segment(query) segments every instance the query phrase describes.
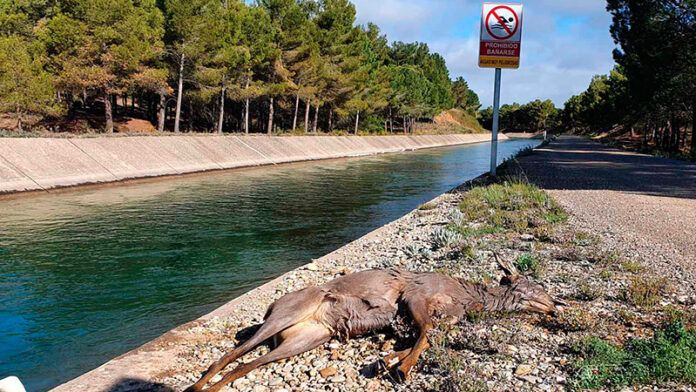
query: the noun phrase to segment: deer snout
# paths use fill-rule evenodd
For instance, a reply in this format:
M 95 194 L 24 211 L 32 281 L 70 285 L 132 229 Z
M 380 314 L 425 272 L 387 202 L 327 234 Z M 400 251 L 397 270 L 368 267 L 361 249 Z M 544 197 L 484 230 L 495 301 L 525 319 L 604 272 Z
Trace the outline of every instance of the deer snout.
M 555 301 L 549 296 L 540 296 L 528 300 L 524 307 L 526 311 L 544 314 L 554 314 L 557 310 Z

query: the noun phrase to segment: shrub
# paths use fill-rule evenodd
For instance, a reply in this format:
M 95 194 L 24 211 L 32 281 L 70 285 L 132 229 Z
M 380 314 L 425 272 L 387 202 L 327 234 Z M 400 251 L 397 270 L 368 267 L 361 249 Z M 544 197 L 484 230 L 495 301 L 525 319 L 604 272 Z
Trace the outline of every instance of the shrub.
M 532 276 L 537 277 L 541 274 L 542 270 L 542 264 L 539 259 L 534 256 L 530 254 L 523 254 L 519 256 L 515 262 L 515 266 L 521 273 Z
M 586 282 L 588 281 L 583 281 L 578 285 L 577 296 L 578 299 L 588 301 L 593 301 L 602 297 L 604 294 L 602 290 L 599 286 Z
M 535 186 L 524 182 L 506 182 L 501 184 L 494 184 L 484 187 L 476 187 L 470 190 L 460 204 L 460 210 L 469 221 L 483 223 L 488 226 L 498 229 L 504 229 L 522 232 L 530 228 L 534 228 L 544 224 L 551 224 L 564 221 L 567 217 L 561 208 L 546 193 Z
M 639 273 L 643 271 L 645 269 L 643 265 L 637 262 L 630 260 L 624 260 L 620 265 L 621 270 L 626 272 L 633 273 Z
M 585 331 L 594 329 L 598 324 L 597 318 L 588 311 L 581 308 L 571 307 L 558 314 L 555 321 L 560 328 L 566 331 L 571 332 Z
M 667 279 L 664 278 L 639 276 L 632 279 L 626 292 L 626 298 L 628 302 L 639 307 L 650 308 L 656 305 L 666 290 L 668 284 Z
M 574 374 L 571 386 L 575 389 L 597 389 L 604 388 L 615 389 L 630 385 L 671 382 L 696 383 L 696 330 L 688 330 L 679 322 L 675 322 L 656 332 L 653 337 L 648 339 L 635 339 L 628 342 L 625 347 L 619 347 L 595 337 L 587 338 L 575 346 L 576 353 L 582 360 L 574 366 Z
M 432 239 L 433 249 L 436 250 L 440 249 L 447 248 L 463 239 L 461 234 L 450 230 L 446 228 L 439 227 L 433 232 Z
M 426 355 L 426 361 L 430 367 L 434 368 L 437 377 L 430 391 L 447 392 L 483 392 L 488 390 L 484 381 L 480 369 L 468 365 L 465 357 L 460 353 L 447 347 L 451 345 L 452 336 L 460 335 L 455 331 L 449 331 L 438 329 L 431 334 L 430 338 L 432 346 Z

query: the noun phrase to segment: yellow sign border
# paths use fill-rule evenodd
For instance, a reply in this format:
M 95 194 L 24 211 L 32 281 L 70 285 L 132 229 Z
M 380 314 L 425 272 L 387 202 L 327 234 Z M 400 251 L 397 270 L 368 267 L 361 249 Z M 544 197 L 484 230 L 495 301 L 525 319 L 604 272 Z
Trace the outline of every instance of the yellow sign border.
M 484 68 L 497 68 L 518 69 L 520 65 L 520 57 L 508 57 L 486 56 L 479 56 L 479 67 Z

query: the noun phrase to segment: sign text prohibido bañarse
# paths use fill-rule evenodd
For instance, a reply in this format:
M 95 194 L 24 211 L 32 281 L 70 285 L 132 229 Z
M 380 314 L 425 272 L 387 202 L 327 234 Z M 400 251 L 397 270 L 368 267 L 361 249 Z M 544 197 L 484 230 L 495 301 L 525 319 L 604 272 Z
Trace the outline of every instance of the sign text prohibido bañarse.
M 487 68 L 519 68 L 520 59 L 522 22 L 522 4 L 511 5 L 486 3 L 483 6 L 480 47 L 479 66 Z

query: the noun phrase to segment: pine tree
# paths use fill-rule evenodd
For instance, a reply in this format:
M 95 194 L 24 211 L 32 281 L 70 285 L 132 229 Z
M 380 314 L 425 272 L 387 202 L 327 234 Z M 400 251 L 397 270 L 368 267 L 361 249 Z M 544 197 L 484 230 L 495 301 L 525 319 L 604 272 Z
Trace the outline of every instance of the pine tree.
M 55 94 L 50 74 L 44 71 L 39 60 L 32 56 L 30 45 L 21 37 L 16 36 L 0 37 L 0 113 L 14 113 L 16 117 L 18 130 L 23 130 L 23 120 L 27 113 L 46 115 L 55 115 L 60 113 L 60 108 L 54 100 Z

